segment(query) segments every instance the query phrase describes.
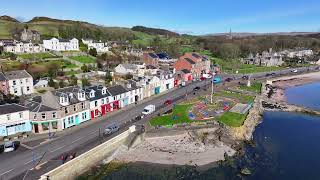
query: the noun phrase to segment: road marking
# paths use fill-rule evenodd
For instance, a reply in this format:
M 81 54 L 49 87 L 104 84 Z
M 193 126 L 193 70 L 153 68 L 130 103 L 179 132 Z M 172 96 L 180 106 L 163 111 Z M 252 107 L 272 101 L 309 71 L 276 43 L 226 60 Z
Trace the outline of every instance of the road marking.
M 14 170 L 15 169 L 11 169 L 1 174 L 0 175 L 1 176 L 10 172 Z
M 79 138 L 71 142 L 71 144 L 72 144 L 84 138 L 82 137 L 80 138 Z
M 25 165 L 30 163 L 36 160 L 41 158 L 41 156 L 37 157 L 23 164 Z
M 64 147 L 66 146 L 62 146 L 58 148 L 51 151 L 50 150 L 51 153 L 63 148 Z

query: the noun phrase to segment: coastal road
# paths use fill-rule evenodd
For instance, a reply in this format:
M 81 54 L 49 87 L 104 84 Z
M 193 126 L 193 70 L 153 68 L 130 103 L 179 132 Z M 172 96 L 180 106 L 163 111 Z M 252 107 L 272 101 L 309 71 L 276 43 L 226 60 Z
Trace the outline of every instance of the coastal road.
M 123 109 L 109 117 L 105 117 L 95 120 L 89 126 L 85 124 L 81 125 L 70 133 L 62 136 L 47 143 L 42 144 L 31 150 L 23 148 L 15 152 L 9 153 L 4 153 L 0 154 L 0 179 L 9 179 L 18 176 L 17 179 L 21 179 L 21 174 L 34 167 L 35 163 L 41 159 L 40 164 L 44 162 L 50 163 L 60 161 L 56 158 L 66 152 L 76 152 L 80 149 L 90 149 L 97 145 L 91 141 L 93 140 L 98 143 L 99 129 L 102 131 L 107 125 L 112 123 L 123 124 L 138 115 L 140 115 L 144 107 L 150 104 L 156 105 L 157 109 L 162 106 L 165 100 L 170 99 L 174 99 L 178 97 L 185 96 L 186 93 L 191 93 L 196 86 L 203 86 L 207 83 L 204 81 L 199 82 L 194 82 L 186 86 L 153 98 L 148 101 Z M 52 168 L 48 168 L 49 171 Z M 107 138 L 103 140 L 110 139 Z
M 179 98 L 193 92 L 193 88 L 197 86 L 203 87 L 206 83 L 209 91 L 210 89 L 210 81 L 194 82 L 186 86 L 156 97 L 150 99 L 136 105 L 124 108 L 110 116 L 99 118 L 91 122 L 85 123 L 76 128 L 65 131 L 63 135 L 47 143 L 42 144 L 30 150 L 25 148 L 19 148 L 16 152 L 0 154 L 0 179 L 8 179 L 12 178 L 17 179 L 22 179 L 26 171 L 34 167 L 37 161 L 41 160 L 39 164 L 44 164 L 42 170 L 38 171 L 39 175 L 35 172 L 31 172 L 27 174 L 26 179 L 35 179 L 41 175 L 60 165 L 59 156 L 64 153 L 73 152 L 77 152 L 78 155 L 98 145 L 101 139 L 99 135 L 108 124 L 116 123 L 119 124 L 124 124 L 134 118 L 135 116 L 140 115 L 144 107 L 150 104 L 155 104 L 158 111 L 162 107 L 165 100 Z M 275 71 L 275 75 L 283 75 L 291 72 L 291 69 L 287 69 L 280 71 Z M 121 131 L 108 138 L 105 138 L 101 141 L 105 141 L 116 135 L 122 131 L 126 130 L 130 123 L 127 123 L 127 126 L 122 128 Z M 250 76 L 253 78 L 265 77 L 266 73 L 256 74 Z M 297 71 L 300 73 L 308 70 L 307 69 Z M 230 86 L 233 84 L 228 82 L 226 86 Z M 223 78 L 228 77 L 223 74 Z M 237 77 L 241 78 L 242 76 L 238 75 Z

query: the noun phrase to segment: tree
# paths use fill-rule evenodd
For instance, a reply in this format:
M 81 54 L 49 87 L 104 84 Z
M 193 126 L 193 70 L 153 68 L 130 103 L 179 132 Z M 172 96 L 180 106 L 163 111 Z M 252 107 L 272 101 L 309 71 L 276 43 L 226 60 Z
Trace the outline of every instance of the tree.
M 107 71 L 105 78 L 105 84 L 107 85 L 108 84 L 112 81 L 112 77 L 110 73 L 108 72 Z
M 89 53 L 90 55 L 96 57 L 97 56 L 97 52 L 96 48 L 90 48 Z
M 90 86 L 91 85 L 88 79 L 84 77 L 83 77 L 81 81 L 82 85 L 82 87 Z
M 59 82 L 59 86 L 60 88 L 64 88 L 65 86 L 65 84 L 63 80 L 60 80 Z
M 49 87 L 55 87 L 55 84 L 57 83 L 54 82 L 52 77 L 50 78 L 48 83 Z
M 81 68 L 81 70 L 85 73 L 89 71 L 89 69 L 87 65 L 83 65 Z
M 79 78 L 75 77 L 74 73 L 70 78 L 69 81 L 71 86 L 76 86 L 78 81 L 78 79 Z

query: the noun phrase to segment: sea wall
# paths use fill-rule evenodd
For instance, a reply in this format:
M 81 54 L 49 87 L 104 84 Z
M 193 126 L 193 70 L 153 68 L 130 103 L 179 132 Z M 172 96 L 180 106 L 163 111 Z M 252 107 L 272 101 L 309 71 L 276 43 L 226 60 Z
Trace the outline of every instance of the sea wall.
M 113 153 L 119 148 L 122 148 L 123 145 L 127 143 L 128 137 L 136 131 L 136 126 L 131 126 L 128 130 L 111 139 L 100 145 L 94 148 L 72 160 L 60 166 L 41 176 L 40 179 L 43 180 L 49 179 L 52 180 L 70 180 L 74 179 L 96 165 L 109 157 L 112 157 Z

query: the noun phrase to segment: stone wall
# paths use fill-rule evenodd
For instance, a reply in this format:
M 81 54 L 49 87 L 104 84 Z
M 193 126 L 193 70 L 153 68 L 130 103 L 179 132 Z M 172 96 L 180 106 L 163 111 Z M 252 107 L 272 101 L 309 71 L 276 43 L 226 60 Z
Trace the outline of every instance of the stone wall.
M 128 130 L 124 132 L 102 144 L 94 148 L 72 160 L 41 176 L 39 180 L 44 180 L 48 179 L 53 180 L 70 180 L 74 179 L 99 163 L 110 156 L 120 147 L 124 144 L 129 136 L 136 131 L 136 130 L 135 126 L 131 126 Z

